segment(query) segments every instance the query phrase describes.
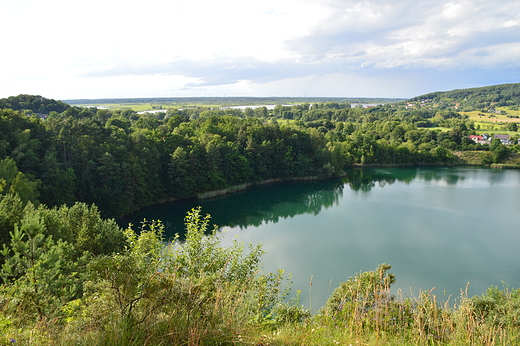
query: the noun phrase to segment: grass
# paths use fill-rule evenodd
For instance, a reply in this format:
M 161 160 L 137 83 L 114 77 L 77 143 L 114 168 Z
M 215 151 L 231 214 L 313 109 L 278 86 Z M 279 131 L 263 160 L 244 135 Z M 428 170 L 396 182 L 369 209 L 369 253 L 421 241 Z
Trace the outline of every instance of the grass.
M 489 165 L 490 162 L 492 162 L 492 153 L 488 151 L 455 151 L 454 154 L 459 158 L 460 162 L 470 165 Z M 499 164 L 494 164 L 491 166 L 498 168 L 520 168 L 520 153 L 511 149 L 507 157 L 503 158 Z
M 486 164 L 486 162 L 491 162 L 491 153 L 488 151 L 457 151 L 453 153 L 459 158 L 459 160 L 462 162 L 469 165 L 479 165 Z
M 468 115 L 470 120 L 477 122 L 493 123 L 500 122 L 520 122 L 520 114 L 520 110 L 512 109 L 509 107 L 497 107 L 496 110 L 500 112 L 502 111 L 506 113 L 504 114 L 497 113 L 476 111 L 464 112 L 459 112 L 462 114 Z M 510 118 L 517 116 L 518 118 Z
M 326 305 L 316 315 L 303 314 L 296 318 L 280 319 L 276 312 L 259 319 L 248 314 L 247 307 L 253 302 L 247 299 L 247 287 L 242 287 L 237 291 L 224 289 L 202 310 L 198 307 L 190 314 L 186 314 L 186 306 L 170 301 L 171 306 L 163 306 L 138 324 L 105 310 L 98 312 L 104 321 L 99 323 L 92 319 L 90 325 L 75 319 L 74 323 L 60 323 L 55 320 L 44 321 L 24 328 L 4 328 L 0 345 L 56 345 L 60 346 L 87 345 L 236 345 L 276 346 L 361 345 L 367 346 L 386 345 L 494 345 L 517 345 L 520 341 L 520 290 L 490 288 L 484 295 L 470 298 L 464 292 L 452 303 L 439 303 L 431 291 L 421 292 L 418 297 L 404 297 L 399 293 L 391 296 L 390 287 L 394 277 L 386 271 L 391 267 L 382 265 L 374 271 L 361 273 L 347 280 L 334 291 Z M 197 301 L 205 294 L 198 285 L 186 281 L 185 291 L 193 297 L 198 296 Z M 306 310 L 293 301 L 293 312 Z

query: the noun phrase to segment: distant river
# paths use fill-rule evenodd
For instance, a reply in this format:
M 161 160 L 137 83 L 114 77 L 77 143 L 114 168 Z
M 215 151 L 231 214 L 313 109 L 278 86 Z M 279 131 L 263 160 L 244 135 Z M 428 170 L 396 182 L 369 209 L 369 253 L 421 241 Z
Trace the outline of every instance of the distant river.
M 441 300 L 458 298 L 467 285 L 469 296 L 481 294 L 491 285 L 502 287 L 504 282 L 513 287 L 520 287 L 520 171 L 462 167 L 448 168 L 377 168 L 349 170 L 345 178 L 320 181 L 283 183 L 251 188 L 240 193 L 203 200 L 188 200 L 156 206 L 127 217 L 119 223 L 125 227 L 129 221 L 137 225 L 141 219 L 161 219 L 167 226 L 168 237 L 183 230 L 183 218 L 187 210 L 200 205 L 203 212 L 212 215 L 212 222 L 219 225 L 225 233 L 225 243 L 230 245 L 236 234 L 241 242 L 262 243 L 266 253 L 263 258 L 266 271 L 282 269 L 293 274 L 293 290 L 302 289 L 302 303 L 316 310 L 324 304 L 328 295 L 341 282 L 361 271 L 374 270 L 381 262 L 391 264 L 397 279 L 394 291 L 401 289 L 404 295 L 418 295 L 419 290 L 431 290 Z M 309 285 L 311 277 L 313 284 L 311 293 Z

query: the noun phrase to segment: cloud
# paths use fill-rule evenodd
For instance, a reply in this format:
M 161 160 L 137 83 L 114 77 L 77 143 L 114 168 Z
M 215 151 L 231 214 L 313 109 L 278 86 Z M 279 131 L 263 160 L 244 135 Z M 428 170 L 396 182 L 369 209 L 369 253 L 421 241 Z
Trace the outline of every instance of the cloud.
M 131 63 L 123 62 L 107 68 L 95 69 L 82 73 L 81 77 L 134 76 L 154 74 L 183 76 L 196 79 L 197 83 L 189 83 L 186 88 L 197 88 L 209 86 L 230 85 L 243 82 L 263 84 L 275 81 L 308 76 L 324 76 L 342 73 L 347 75 L 370 76 L 373 70 L 397 69 L 396 72 L 419 70 L 460 70 L 517 68 L 520 64 L 519 42 L 520 38 L 520 11 L 517 1 L 506 1 L 499 4 L 480 0 L 470 0 L 457 2 L 424 0 L 420 1 L 407 0 L 397 1 L 374 0 L 370 1 L 332 1 L 320 2 L 323 9 L 321 17 L 307 28 L 305 34 L 285 40 L 285 47 L 291 54 L 281 53 L 278 58 L 266 59 L 262 56 L 242 54 L 219 54 L 196 58 L 179 56 L 156 63 Z M 264 15 L 285 16 L 271 7 L 263 11 Z
M 520 4 L 516 1 L 503 1 L 499 3 L 490 1 L 472 0 L 455 2 L 447 1 L 329 1 L 330 16 L 317 25 L 311 33 L 287 42 L 288 47 L 302 56 L 304 60 L 321 62 L 331 57 L 340 57 L 346 64 L 391 68 L 398 66 L 417 68 L 421 67 L 432 68 L 451 68 L 468 67 L 464 58 L 473 50 L 492 52 L 497 47 L 508 45 L 514 52 L 520 41 Z M 473 60 L 470 67 L 486 68 L 491 60 L 486 63 Z M 512 57 L 508 54 L 510 65 L 520 64 L 520 60 Z M 361 59 L 353 52 L 366 52 Z M 495 56 L 498 64 L 505 60 Z
M 5 16 L 0 23 L 0 30 L 7 33 L 3 38 L 4 46 L 9 49 L 0 66 L 0 90 L 4 96 L 12 95 L 12 90 L 39 90 L 40 94 L 47 95 L 46 90 L 69 95 L 74 84 L 80 99 L 89 86 L 97 96 L 102 88 L 109 97 L 117 92 L 118 82 L 133 83 L 119 86 L 125 92 L 135 91 L 129 96 L 150 95 L 152 89 L 161 96 L 171 92 L 201 92 L 244 93 L 274 95 L 266 87 L 271 87 L 283 96 L 301 93 L 320 95 L 326 90 L 332 94 L 345 96 L 352 91 L 358 97 L 365 90 L 370 93 L 392 83 L 385 82 L 384 78 L 394 78 L 393 85 L 399 85 L 401 92 L 392 91 L 397 97 L 416 96 L 409 90 L 442 89 L 489 85 L 493 82 L 517 82 L 520 68 L 520 3 L 516 0 L 361 0 L 264 0 L 260 2 L 193 0 L 150 0 L 145 3 L 129 0 L 92 0 L 88 3 L 63 0 L 5 0 L 0 2 L 0 13 L 24 13 L 23 22 L 16 16 Z M 95 87 L 96 83 L 110 85 L 111 89 Z M 349 83 L 357 83 L 358 89 L 349 87 Z M 160 86 L 153 88 L 153 80 Z M 369 83 L 379 83 L 370 88 Z
M 344 68 L 333 63 L 328 65 L 324 64 L 323 65 L 299 63 L 293 59 L 285 59 L 274 62 L 266 62 L 254 57 L 240 57 L 238 58 L 225 58 L 202 60 L 178 60 L 166 64 L 156 65 L 140 65 L 136 66 L 126 65 L 117 66 L 109 69 L 93 71 L 83 74 L 82 77 L 106 77 L 110 76 L 139 75 L 159 74 L 170 75 L 179 75 L 196 78 L 200 79 L 200 83 L 206 85 L 220 85 L 231 84 L 243 81 L 252 81 L 256 83 L 266 83 L 272 81 L 308 75 L 334 73 Z

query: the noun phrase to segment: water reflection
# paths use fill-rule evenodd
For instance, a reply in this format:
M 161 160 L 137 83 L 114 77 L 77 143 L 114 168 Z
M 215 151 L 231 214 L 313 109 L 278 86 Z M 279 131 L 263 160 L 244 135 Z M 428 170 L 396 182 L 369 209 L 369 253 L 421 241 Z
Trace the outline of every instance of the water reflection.
M 168 203 L 148 208 L 118 220 L 121 227 L 125 227 L 130 223 L 138 226 L 143 219 L 160 219 L 165 225 L 167 238 L 171 237 L 177 233 L 183 236 L 184 232 L 184 217 L 187 211 L 200 205 L 204 214 L 209 213 L 212 217 L 212 222 L 220 227 L 236 227 L 243 229 L 253 226 L 257 227 L 265 223 L 275 223 L 281 220 L 305 214 L 317 215 L 325 208 L 329 208 L 338 204 L 343 195 L 344 187 L 348 186 L 350 190 L 366 194 L 376 187 L 384 187 L 398 182 L 408 184 L 415 180 L 438 183 L 440 185 L 455 186 L 469 179 L 480 180 L 478 176 L 484 174 L 491 184 L 498 184 L 504 180 L 505 170 L 481 170 L 477 168 L 459 168 L 455 169 L 439 167 L 427 168 L 407 168 L 355 168 L 347 170 L 345 176 L 340 179 L 332 179 L 320 181 L 298 182 L 289 182 L 256 187 L 231 195 L 226 195 L 204 200 L 190 199 Z
M 152 220 L 150 219 L 160 220 L 164 223 L 166 236 L 170 238 L 178 232 L 182 238 L 184 232 L 183 220 L 187 211 L 201 205 L 203 214 L 211 214 L 212 222 L 220 227 L 237 227 L 242 229 L 267 223 L 276 223 L 283 219 L 292 218 L 298 215 L 308 214 L 317 215 L 324 209 L 337 205 L 343 194 L 344 183 L 339 179 L 328 179 L 330 180 L 303 182 L 289 182 L 256 187 L 231 195 L 226 195 L 204 200 L 193 199 L 173 202 L 151 207 L 118 220 L 121 227 L 125 227 L 130 223 L 138 226 L 143 219 Z
M 383 187 L 388 184 L 391 185 L 398 181 L 409 185 L 413 180 L 418 179 L 429 182 L 433 181 L 449 185 L 456 185 L 466 179 L 465 172 L 458 171 L 448 168 L 415 168 L 407 167 L 405 168 L 355 168 L 346 171 L 346 175 L 342 181 L 349 186 L 352 190 L 362 192 L 370 192 L 375 186 Z

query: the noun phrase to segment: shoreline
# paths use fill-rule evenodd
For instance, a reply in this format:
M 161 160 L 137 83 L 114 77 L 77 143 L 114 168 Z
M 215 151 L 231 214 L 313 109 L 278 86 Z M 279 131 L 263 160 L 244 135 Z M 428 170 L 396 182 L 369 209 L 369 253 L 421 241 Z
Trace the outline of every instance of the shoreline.
M 253 182 L 249 182 L 231 186 L 227 188 L 197 193 L 195 193 L 189 196 L 177 198 L 172 197 L 163 199 L 144 207 L 131 212 L 131 213 L 123 215 L 113 219 L 118 220 L 131 216 L 133 214 L 152 207 L 166 203 L 192 199 L 202 200 L 224 195 L 240 192 L 254 186 L 259 186 L 271 184 L 295 181 L 310 181 L 323 180 L 343 177 L 347 174 L 344 171 L 342 174 L 330 176 L 311 176 L 287 178 L 274 178 Z
M 273 178 L 259 181 L 242 183 L 243 184 L 234 185 L 227 188 L 197 193 L 185 197 L 177 198 L 172 197 L 163 199 L 147 206 L 117 218 L 115 218 L 116 220 L 124 218 L 147 208 L 153 207 L 161 204 L 190 199 L 195 199 L 202 200 L 239 192 L 243 191 L 251 187 L 272 184 L 296 181 L 311 181 L 331 179 L 344 177 L 347 173 L 343 172 L 342 174 L 329 176 L 312 176 L 285 178 Z M 465 163 L 461 162 L 457 163 L 445 163 L 440 162 L 436 163 L 412 164 L 413 163 L 399 164 L 396 163 L 392 164 L 377 163 L 371 164 L 353 164 L 347 167 L 347 169 L 356 168 L 356 169 L 363 168 L 392 167 L 452 167 L 461 166 L 484 167 L 498 169 L 520 169 L 520 165 L 502 164 L 492 164 L 488 165 Z

